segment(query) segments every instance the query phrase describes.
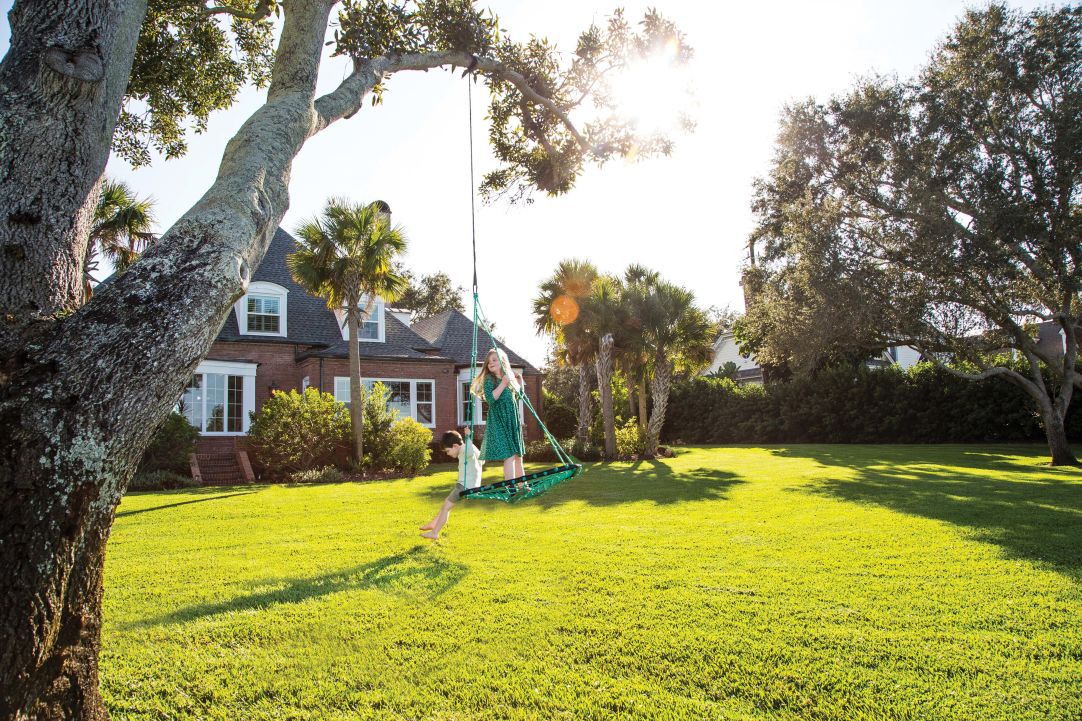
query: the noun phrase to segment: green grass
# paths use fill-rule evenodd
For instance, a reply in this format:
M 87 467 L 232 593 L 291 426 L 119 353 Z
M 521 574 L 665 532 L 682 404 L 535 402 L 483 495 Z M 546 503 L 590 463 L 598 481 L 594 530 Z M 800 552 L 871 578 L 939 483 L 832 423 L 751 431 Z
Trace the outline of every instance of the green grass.
M 447 466 L 412 480 L 308 487 L 265 486 L 129 495 L 119 510 L 107 557 L 102 685 L 113 719 L 569 719 L 932 719 L 1015 720 L 1082 719 L 1082 470 L 1048 468 L 1043 449 L 1025 446 L 796 446 L 767 448 L 688 448 L 669 461 L 597 466 L 545 496 L 516 506 L 474 500 L 459 505 L 438 546 L 419 540 L 416 528 L 434 513 L 454 478 Z

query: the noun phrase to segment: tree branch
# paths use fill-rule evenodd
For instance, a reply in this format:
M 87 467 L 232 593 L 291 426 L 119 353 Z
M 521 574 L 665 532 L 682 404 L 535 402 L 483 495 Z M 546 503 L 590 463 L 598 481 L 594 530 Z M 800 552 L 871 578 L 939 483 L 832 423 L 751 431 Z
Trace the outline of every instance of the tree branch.
M 567 129 L 584 151 L 590 152 L 593 148 L 570 119 L 552 100 L 538 93 L 521 74 L 510 69 L 495 59 L 475 56 L 464 52 L 444 52 L 398 55 L 386 55 L 371 59 L 355 59 L 353 72 L 332 92 L 316 100 L 317 121 L 313 133 L 340 119 L 349 117 L 360 109 L 364 98 L 384 77 L 400 71 L 413 70 L 425 71 L 444 66 L 468 67 L 476 60 L 475 70 L 510 83 L 528 100 L 542 107 L 556 117 Z
M 216 15 L 229 15 L 236 18 L 257 21 L 265 19 L 269 17 L 273 10 L 273 0 L 261 0 L 254 11 L 246 11 L 228 6 L 215 6 L 204 9 L 204 14 L 209 16 Z

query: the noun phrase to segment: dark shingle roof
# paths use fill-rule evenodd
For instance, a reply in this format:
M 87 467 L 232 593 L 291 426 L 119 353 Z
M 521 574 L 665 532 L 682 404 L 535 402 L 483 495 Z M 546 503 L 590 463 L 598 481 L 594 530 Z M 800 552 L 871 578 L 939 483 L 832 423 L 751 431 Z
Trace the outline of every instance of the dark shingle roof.
M 469 365 L 471 357 L 473 325 L 471 320 L 459 311 L 450 310 L 431 317 L 417 321 L 411 326 L 414 331 L 433 345 L 439 347 L 441 354 L 452 359 L 459 365 Z M 512 365 L 524 367 L 524 374 L 539 374 L 539 371 L 523 358 L 512 351 L 504 344 L 497 341 L 498 346 L 506 352 Z M 479 336 L 479 352 L 491 346 L 483 331 Z
M 294 281 L 286 265 L 286 256 L 296 250 L 296 242 L 290 234 L 279 228 L 275 234 L 261 263 L 252 275 L 252 281 L 264 281 L 276 284 L 288 289 L 286 322 L 288 337 L 240 335 L 238 327 L 236 313 L 231 310 L 217 340 L 230 341 L 292 343 L 327 346 L 343 342 L 336 319 L 323 299 L 310 295 Z
M 296 240 L 280 227 L 275 234 L 262 261 L 252 276 L 252 281 L 264 281 L 274 283 L 287 289 L 287 337 L 241 335 L 238 330 L 236 312 L 230 312 L 217 340 L 271 343 L 284 343 L 322 346 L 326 349 L 307 354 L 326 357 L 348 357 L 348 342 L 343 340 L 337 319 L 323 299 L 310 295 L 294 281 L 286 264 L 286 257 L 297 250 Z M 360 343 L 361 358 L 394 358 L 407 359 L 450 360 L 433 352 L 437 349 L 399 320 L 389 310 L 384 313 L 385 325 L 385 343 Z
M 438 349 L 412 330 L 388 310 L 384 312 L 385 342 L 360 342 L 361 358 L 386 358 L 428 360 L 451 360 L 445 354 L 437 352 Z M 340 334 L 337 342 L 329 348 L 310 354 L 319 357 L 348 357 L 348 342 L 341 340 Z

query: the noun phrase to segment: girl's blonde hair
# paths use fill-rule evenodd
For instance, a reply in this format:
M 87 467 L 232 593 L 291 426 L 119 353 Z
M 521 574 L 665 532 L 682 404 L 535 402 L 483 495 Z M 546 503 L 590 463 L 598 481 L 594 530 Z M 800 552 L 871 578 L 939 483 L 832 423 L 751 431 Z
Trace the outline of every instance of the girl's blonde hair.
M 482 398 L 484 397 L 484 386 L 485 378 L 492 374 L 488 367 L 490 358 L 495 354 L 500 360 L 501 369 L 508 374 L 510 379 L 509 383 L 516 391 L 520 390 L 517 378 L 511 369 L 509 360 L 505 352 L 501 349 L 490 349 L 486 355 L 480 372 L 473 382 L 470 389 L 473 394 Z

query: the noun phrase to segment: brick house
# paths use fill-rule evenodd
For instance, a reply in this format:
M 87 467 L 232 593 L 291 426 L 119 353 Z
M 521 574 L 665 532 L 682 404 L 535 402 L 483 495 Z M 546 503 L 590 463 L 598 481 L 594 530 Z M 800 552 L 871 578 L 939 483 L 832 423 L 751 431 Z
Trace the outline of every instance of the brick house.
M 274 391 L 315 387 L 349 403 L 348 339 L 344 311 L 330 311 L 324 300 L 310 295 L 294 282 L 286 266 L 286 256 L 296 249 L 294 238 L 279 228 L 245 295 L 238 300 L 181 399 L 181 410 L 201 434 L 196 447 L 199 466 L 192 469 L 210 482 L 252 478 L 243 446 L 251 418 Z M 477 403 L 475 417 L 483 417 L 483 408 L 468 393 L 473 322 L 460 312 L 450 311 L 410 324 L 409 313 L 392 310 L 378 298 L 371 318 L 362 324 L 359 336 L 362 378 L 366 387 L 379 380 L 391 390 L 389 405 L 436 432 L 464 425 L 469 402 Z M 533 366 L 502 344 L 534 407 L 541 413 L 541 373 Z M 532 415 L 524 414 L 526 440 L 541 439 L 541 431 Z

